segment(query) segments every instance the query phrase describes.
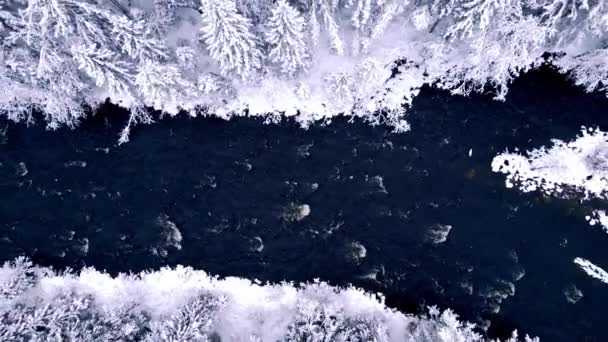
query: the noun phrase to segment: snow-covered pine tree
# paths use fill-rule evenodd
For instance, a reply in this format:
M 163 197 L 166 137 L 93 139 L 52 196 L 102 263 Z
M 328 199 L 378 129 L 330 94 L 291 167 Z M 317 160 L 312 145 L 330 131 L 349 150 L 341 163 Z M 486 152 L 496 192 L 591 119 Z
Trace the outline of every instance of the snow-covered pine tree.
M 329 43 L 334 52 L 338 55 L 344 55 L 344 43 L 340 34 L 340 26 L 337 20 L 338 14 L 337 16 L 339 1 L 333 0 L 312 0 L 312 4 L 311 8 L 319 13 L 326 28 L 329 39 Z
M 447 27 L 444 36 L 450 40 L 456 40 L 467 45 L 460 50 L 462 58 L 455 64 L 446 67 L 437 78 L 440 79 L 439 86 L 447 89 L 456 94 L 468 95 L 472 92 L 493 92 L 496 100 L 504 100 L 506 96 L 510 82 L 522 72 L 526 71 L 538 61 L 543 52 L 549 31 L 545 26 L 541 25 L 539 18 L 525 13 L 525 3 L 521 0 L 472 0 L 468 2 L 459 3 L 454 11 L 454 23 Z
M 271 14 L 271 11 L 274 6 L 275 0 L 235 0 L 235 4 L 237 8 L 237 11 L 249 19 L 252 23 L 255 28 L 256 33 L 263 33 L 264 26 L 268 18 Z
M 224 74 L 234 72 L 242 78 L 249 78 L 255 71 L 261 67 L 261 53 L 256 43 L 256 38 L 251 31 L 252 26 L 249 19 L 238 13 L 234 0 L 201 0 L 202 24 L 201 30 L 203 39 L 212 58 L 218 62 L 221 70 Z
M 122 98 L 131 94 L 131 87 L 134 80 L 132 76 L 132 65 L 125 61 L 120 59 L 117 54 L 107 48 L 99 47 L 96 44 L 88 45 L 81 44 L 72 46 L 71 52 L 74 59 L 78 64 L 78 68 L 84 71 L 88 76 L 92 78 L 98 87 L 104 87 L 109 91 L 110 95 Z
M 445 37 L 452 40 L 459 39 L 464 39 L 472 37 L 475 33 L 480 32 L 485 33 L 494 29 L 490 26 L 494 24 L 497 17 L 502 17 L 499 19 L 510 20 L 510 15 L 517 15 L 518 12 L 521 13 L 525 5 L 524 1 L 520 0 L 467 0 L 457 2 L 452 14 L 454 18 L 454 23 L 450 25 L 445 34 Z
M 269 57 L 272 62 L 280 65 L 281 72 L 290 75 L 304 69 L 308 66 L 308 57 L 307 48 L 304 35 L 305 31 L 304 20 L 295 8 L 294 8 L 285 0 L 278 0 L 275 6 L 272 10 L 272 14 L 269 20 L 268 29 L 266 34 L 267 40 L 271 47 Z
M 124 15 L 113 15 L 109 17 L 112 27 L 112 34 L 113 38 L 119 46 L 122 51 L 132 58 L 140 60 L 149 59 L 165 59 L 169 56 L 166 53 L 166 48 L 152 33 L 149 29 L 146 29 L 146 23 L 143 19 L 136 20 L 132 20 Z
M 155 61 L 147 60 L 139 65 L 137 74 L 135 79 L 135 83 L 138 87 L 144 104 L 175 116 L 181 109 L 191 110 L 190 102 L 196 90 L 195 86 L 188 81 L 183 75 L 177 65 L 171 64 L 165 64 Z
M 395 17 L 403 13 L 404 8 L 408 3 L 408 1 L 400 0 L 384 0 L 383 5 L 379 8 L 379 13 L 374 19 L 369 34 L 367 38 L 363 40 L 362 47 L 364 51 L 367 51 L 372 40 L 379 38 L 383 34 L 390 23 Z
M 326 86 L 333 101 L 331 105 L 336 112 L 345 112 L 347 113 L 351 111 L 355 100 L 353 92 L 354 85 L 353 84 L 353 77 L 345 71 L 341 70 L 342 71 L 333 72 L 325 77 Z
M 333 0 L 299 0 L 296 7 L 301 9 L 306 12 L 306 25 L 308 33 L 308 39 L 313 47 L 317 46 L 320 40 L 321 35 L 322 23 L 326 30 L 329 40 L 328 42 L 332 51 L 338 55 L 344 55 L 344 43 L 340 33 L 339 15 L 338 12 L 342 7 L 339 1 Z

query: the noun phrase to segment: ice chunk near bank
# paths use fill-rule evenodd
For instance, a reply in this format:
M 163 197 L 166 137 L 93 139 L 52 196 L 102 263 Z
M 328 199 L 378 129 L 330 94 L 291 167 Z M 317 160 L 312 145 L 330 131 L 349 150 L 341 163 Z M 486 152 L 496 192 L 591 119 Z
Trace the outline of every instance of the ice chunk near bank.
M 357 241 L 353 241 L 346 244 L 345 249 L 346 254 L 345 256 L 347 261 L 352 264 L 358 265 L 366 258 L 367 254 L 367 250 L 365 246 L 361 242 Z
M 452 225 L 446 225 L 437 223 L 430 226 L 428 229 L 425 237 L 426 241 L 434 244 L 438 244 L 442 243 L 446 241 L 449 234 L 452 229 Z
M 593 215 L 587 216 L 585 218 L 591 226 L 600 225 L 607 234 L 608 232 L 608 214 L 603 210 L 594 210 L 592 214 Z
M 596 129 L 583 127 L 581 133 L 575 140 L 568 142 L 554 139 L 550 147 L 542 147 L 528 151 L 524 154 L 505 152 L 495 157 L 492 162 L 492 171 L 506 174 L 506 186 L 510 188 L 516 186 L 522 191 L 527 192 L 539 190 L 547 194 L 566 198 L 576 194 L 582 194 L 584 199 L 597 198 L 606 199 L 608 194 L 608 133 Z
M 300 221 L 309 216 L 311 212 L 311 207 L 307 204 L 301 204 L 291 203 L 286 206 L 281 214 L 281 219 L 282 217 L 285 221 L 292 222 L 296 222 Z
M 158 216 L 156 223 L 159 228 L 160 228 L 159 239 L 156 246 L 152 247 L 151 251 L 153 254 L 165 257 L 168 255 L 169 249 L 181 250 L 182 248 L 181 243 L 183 239 L 181 232 L 175 223 L 171 221 L 169 217 L 163 213 Z
M 607 284 L 608 284 L 608 274 L 605 270 L 598 266 L 592 263 L 588 260 L 578 257 L 574 259 L 574 263 L 580 266 L 582 270 L 590 276 L 599 280 Z

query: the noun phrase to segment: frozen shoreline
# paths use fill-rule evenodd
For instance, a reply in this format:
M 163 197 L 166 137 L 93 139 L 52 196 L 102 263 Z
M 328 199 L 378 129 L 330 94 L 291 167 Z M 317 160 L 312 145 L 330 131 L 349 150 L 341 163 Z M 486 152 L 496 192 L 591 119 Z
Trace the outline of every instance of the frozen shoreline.
M 56 273 L 48 268 L 33 266 L 27 259 L 19 258 L 0 267 L 0 336 L 7 340 L 37 337 L 43 340 L 58 336 L 70 336 L 72 341 L 139 339 L 150 341 L 205 341 L 216 338 L 226 341 L 298 341 L 305 339 L 311 341 L 396 341 L 428 339 L 439 342 L 464 341 L 490 341 L 475 332 L 473 324 L 458 321 L 458 316 L 448 309 L 442 312 L 430 307 L 428 315 L 418 317 L 400 313 L 386 307 L 382 296 L 368 293 L 353 287 L 339 288 L 317 281 L 296 286 L 292 283 L 266 284 L 235 277 L 220 279 L 188 267 L 164 268 L 160 270 L 131 275 L 121 274 L 114 278 L 90 267 L 77 273 Z M 539 341 L 525 337 L 525 342 Z M 517 333 L 511 341 L 517 341 Z

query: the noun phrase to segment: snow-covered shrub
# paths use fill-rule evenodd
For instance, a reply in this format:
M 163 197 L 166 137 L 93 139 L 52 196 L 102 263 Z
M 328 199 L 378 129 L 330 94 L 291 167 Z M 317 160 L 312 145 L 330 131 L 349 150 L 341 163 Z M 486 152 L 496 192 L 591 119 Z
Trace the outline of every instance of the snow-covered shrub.
M 369 294 L 355 288 L 336 288 L 320 281 L 296 286 L 290 283 L 260 285 L 256 282 L 238 278 L 220 279 L 186 267 L 169 268 L 132 275 L 121 274 L 113 278 L 107 274 L 88 268 L 78 273 L 56 273 L 46 268 L 33 266 L 27 259 L 21 258 L 0 268 L 0 321 L 0 341 L 163 341 L 182 342 L 187 341 L 328 342 L 395 342 L 400 341 L 457 342 L 476 342 L 489 341 L 474 331 L 475 325 L 459 321 L 458 316 L 449 310 L 441 312 L 431 307 L 428 315 L 418 317 L 397 312 L 386 307 L 381 297 Z M 526 336 L 523 341 L 531 342 L 539 341 Z M 510 342 L 518 342 L 516 333 Z
M 572 141 L 566 142 L 556 139 L 552 141 L 553 145 L 549 147 L 543 147 L 529 151 L 524 154 L 516 152 L 505 152 L 495 157 L 492 162 L 492 171 L 506 174 L 506 183 L 507 187 L 517 186 L 520 190 L 527 192 L 539 190 L 547 194 L 562 197 L 573 197 L 582 194 L 583 199 L 596 198 L 606 199 L 608 194 L 608 133 L 596 129 L 583 127 L 581 135 Z
M 361 117 L 373 124 L 388 124 L 400 132 L 408 129 L 404 112 L 423 84 L 432 84 L 459 94 L 492 91 L 497 99 L 503 100 L 513 79 L 538 63 L 543 52 L 565 52 L 554 63 L 588 90 L 606 90 L 606 35 L 608 28 L 608 6 L 604 1 L 520 0 L 290 0 L 0 0 L 0 112 L 12 120 L 32 121 L 34 112 L 42 112 L 49 127 L 72 126 L 107 99 L 133 111 L 120 141 L 127 141 L 130 129 L 135 123 L 153 121 L 142 109 L 151 108 L 174 115 L 182 111 L 195 115 L 216 115 L 227 118 L 237 115 L 266 115 L 272 123 L 280 114 L 293 117 L 304 126 L 316 121 L 328 122 L 334 115 Z
M 594 210 L 592 214 L 585 217 L 588 222 L 591 226 L 594 226 L 599 224 L 603 230 L 607 233 L 608 233 L 608 212 L 607 214 L 605 210 Z

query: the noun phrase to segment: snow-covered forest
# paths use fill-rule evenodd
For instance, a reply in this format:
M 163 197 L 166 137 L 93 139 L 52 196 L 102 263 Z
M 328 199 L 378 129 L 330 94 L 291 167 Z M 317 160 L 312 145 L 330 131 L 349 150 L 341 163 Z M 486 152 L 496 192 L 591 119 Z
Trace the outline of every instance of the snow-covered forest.
M 107 100 L 131 110 L 130 118 L 120 140 L 128 141 L 129 130 L 134 124 L 153 122 L 153 109 L 168 114 L 213 115 L 228 118 L 234 115 L 262 115 L 271 123 L 285 116 L 293 117 L 304 126 L 316 121 L 328 122 L 335 114 L 359 117 L 373 124 L 388 124 L 398 131 L 409 130 L 403 111 L 425 83 L 463 95 L 473 92 L 490 93 L 498 100 L 505 99 L 510 82 L 521 73 L 544 62 L 550 62 L 588 90 L 606 91 L 608 48 L 606 41 L 608 29 L 608 4 L 603 0 L 199 0 L 0 0 L 0 37 L 2 44 L 0 55 L 0 113 L 15 121 L 33 121 L 33 113 L 42 113 L 49 127 L 73 126 Z
M 290 283 L 264 285 L 239 278 L 220 279 L 190 268 L 180 267 L 132 275 L 122 274 L 114 278 L 91 268 L 82 270 L 79 274 L 59 273 L 47 268 L 33 266 L 29 260 L 20 258 L 0 268 L 0 340 L 8 341 L 201 341 L 275 342 L 279 341 L 336 342 L 356 341 L 375 342 L 387 341 L 472 342 L 490 341 L 473 331 L 475 325 L 459 321 L 458 316 L 449 310 L 441 312 L 432 306 L 426 315 L 418 317 L 407 315 L 388 309 L 381 298 L 354 288 L 335 288 L 319 281 L 298 286 Z M 507 342 L 520 342 L 515 331 Z M 538 342 L 538 339 L 525 336 L 521 341 Z

